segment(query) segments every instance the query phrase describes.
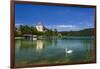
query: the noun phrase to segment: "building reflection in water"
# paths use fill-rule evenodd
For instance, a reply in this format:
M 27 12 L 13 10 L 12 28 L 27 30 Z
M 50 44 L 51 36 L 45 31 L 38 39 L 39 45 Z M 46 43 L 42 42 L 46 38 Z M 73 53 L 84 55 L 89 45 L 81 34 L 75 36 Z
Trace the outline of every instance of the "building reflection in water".
M 37 40 L 36 45 L 36 50 L 37 52 L 41 52 L 42 51 L 44 47 L 44 43 L 43 40 Z

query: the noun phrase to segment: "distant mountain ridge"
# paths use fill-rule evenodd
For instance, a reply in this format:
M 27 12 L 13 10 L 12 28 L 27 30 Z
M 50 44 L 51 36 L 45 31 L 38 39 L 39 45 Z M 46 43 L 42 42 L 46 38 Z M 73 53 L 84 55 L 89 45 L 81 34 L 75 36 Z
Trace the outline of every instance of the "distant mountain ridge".
M 89 29 L 85 29 L 78 31 L 66 31 L 58 32 L 65 36 L 93 36 L 94 34 L 94 28 L 87 28 Z

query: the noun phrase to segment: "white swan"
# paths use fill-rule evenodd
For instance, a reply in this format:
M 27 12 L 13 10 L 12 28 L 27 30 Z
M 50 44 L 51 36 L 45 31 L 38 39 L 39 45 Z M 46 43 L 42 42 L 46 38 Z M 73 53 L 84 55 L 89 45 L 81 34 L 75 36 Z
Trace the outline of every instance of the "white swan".
M 67 53 L 65 54 L 69 54 L 73 52 L 72 50 L 68 50 L 67 47 L 65 52 Z

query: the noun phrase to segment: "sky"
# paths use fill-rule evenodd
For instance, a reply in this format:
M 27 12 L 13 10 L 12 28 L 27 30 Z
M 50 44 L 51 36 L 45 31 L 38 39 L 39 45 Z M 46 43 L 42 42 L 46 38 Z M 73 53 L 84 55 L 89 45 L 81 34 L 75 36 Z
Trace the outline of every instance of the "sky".
M 73 6 L 54 6 L 40 5 L 24 4 L 15 4 L 15 25 L 17 26 L 22 25 L 37 26 L 35 25 L 39 22 L 43 22 L 42 23 L 46 28 L 54 30 L 55 29 L 57 29 L 59 31 L 76 31 L 81 30 L 87 28 L 94 28 L 94 16 L 95 8 L 85 8 Z

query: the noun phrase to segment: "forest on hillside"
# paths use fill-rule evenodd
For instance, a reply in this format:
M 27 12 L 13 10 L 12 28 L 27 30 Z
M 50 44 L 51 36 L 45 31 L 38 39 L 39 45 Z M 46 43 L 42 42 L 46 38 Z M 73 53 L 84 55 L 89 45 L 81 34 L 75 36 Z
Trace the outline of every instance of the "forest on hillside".
M 49 36 L 93 36 L 94 34 L 94 28 L 89 28 L 77 31 L 64 31 L 58 32 L 57 29 L 52 30 L 50 29 L 44 28 L 45 31 L 43 32 L 38 32 L 35 27 L 26 25 L 23 26 L 22 24 L 19 28 L 15 27 L 15 34 L 16 38 L 18 36 L 23 36 L 23 34 L 29 34 L 36 35 L 40 36 L 38 35 Z

